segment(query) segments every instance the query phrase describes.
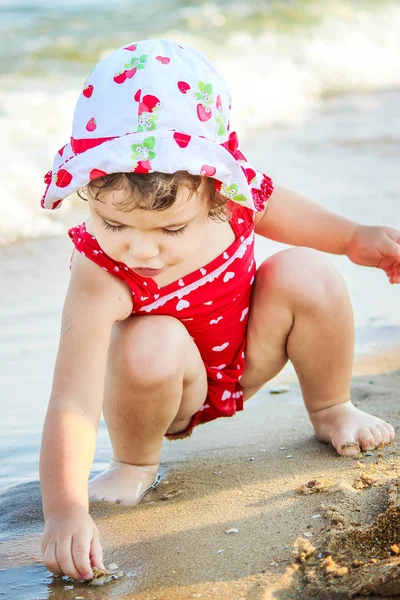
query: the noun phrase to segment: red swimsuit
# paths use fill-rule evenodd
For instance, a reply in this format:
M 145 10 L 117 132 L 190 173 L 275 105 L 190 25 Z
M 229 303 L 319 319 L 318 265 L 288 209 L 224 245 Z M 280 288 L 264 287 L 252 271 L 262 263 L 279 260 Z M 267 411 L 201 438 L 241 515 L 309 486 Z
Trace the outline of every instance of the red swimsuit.
M 70 229 L 69 234 L 77 250 L 113 275 L 126 282 L 132 292 L 133 298 L 132 314 L 168 315 L 179 319 L 184 325 L 200 351 L 208 375 L 208 393 L 204 404 L 192 418 L 190 425 L 185 431 L 174 434 L 167 434 L 168 438 L 188 437 L 195 426 L 218 418 L 232 416 L 236 411 L 243 410 L 243 393 L 239 381 L 245 366 L 244 353 L 246 345 L 246 330 L 252 285 L 256 269 L 254 257 L 254 212 L 237 204 L 229 203 L 232 214 L 230 222 L 236 238 L 227 250 L 203 267 L 160 289 L 153 279 L 139 276 L 122 263 L 114 260 L 102 251 L 96 239 L 86 231 L 84 224 Z

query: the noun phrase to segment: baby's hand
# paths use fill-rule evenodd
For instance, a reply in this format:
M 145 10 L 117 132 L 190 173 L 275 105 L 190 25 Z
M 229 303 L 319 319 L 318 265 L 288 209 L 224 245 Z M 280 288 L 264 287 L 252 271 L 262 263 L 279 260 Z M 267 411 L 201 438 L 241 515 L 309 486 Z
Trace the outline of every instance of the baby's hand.
M 350 260 L 356 264 L 364 266 L 369 266 L 384 269 L 391 284 L 400 283 L 400 231 L 387 227 L 358 225 L 355 230 L 348 247 L 347 255 Z
M 104 570 L 101 544 L 100 543 L 98 529 L 87 511 L 81 507 L 76 507 L 53 515 L 47 519 L 42 540 L 42 548 L 44 564 L 55 576 L 66 575 L 72 579 L 80 581 L 93 578 L 92 566 Z

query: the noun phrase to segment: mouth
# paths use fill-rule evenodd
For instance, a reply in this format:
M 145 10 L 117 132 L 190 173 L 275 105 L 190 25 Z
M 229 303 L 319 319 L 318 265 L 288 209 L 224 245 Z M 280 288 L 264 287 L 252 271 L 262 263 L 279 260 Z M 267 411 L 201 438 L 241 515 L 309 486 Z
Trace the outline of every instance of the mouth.
M 154 277 L 161 273 L 163 270 L 163 268 L 159 269 L 140 268 L 136 267 L 135 268 L 131 268 L 134 272 L 141 276 L 146 277 Z

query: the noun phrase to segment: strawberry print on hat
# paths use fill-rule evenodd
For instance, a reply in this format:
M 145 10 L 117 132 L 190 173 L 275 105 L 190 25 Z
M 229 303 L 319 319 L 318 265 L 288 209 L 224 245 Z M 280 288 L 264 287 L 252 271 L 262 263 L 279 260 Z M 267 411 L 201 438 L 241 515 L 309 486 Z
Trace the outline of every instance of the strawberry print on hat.
M 156 96 L 152 95 L 145 95 L 142 100 L 139 100 L 138 119 L 138 132 L 156 130 L 156 122 L 158 118 L 157 111 L 161 106 L 160 100 Z
M 230 116 L 231 104 L 230 93 L 223 78 L 203 54 L 187 45 L 161 39 L 155 39 L 128 43 L 102 59 L 90 72 L 79 95 L 75 109 L 71 136 L 62 155 L 55 156 L 42 200 L 42 206 L 49 209 L 57 208 L 66 197 L 89 183 L 93 172 L 112 173 L 133 171 L 143 173 L 155 171 L 170 173 L 185 170 L 194 175 L 201 175 L 213 178 L 217 189 L 228 198 L 256 211 L 262 211 L 273 190 L 271 179 L 250 165 L 240 149 L 236 133 L 230 131 Z M 149 136 L 149 132 L 154 138 L 154 148 L 147 147 Z
M 84 88 L 83 93 L 82 91 L 83 95 L 87 98 L 89 98 L 92 96 L 94 88 L 93 85 L 88 85 L 88 86 Z
M 143 54 L 139 57 L 132 57 L 129 62 L 125 63 L 122 69 L 116 74 L 115 74 L 113 79 L 115 83 L 120 84 L 124 83 L 127 79 L 131 79 L 136 73 L 138 69 L 144 69 L 147 61 L 147 56 Z
M 200 174 L 203 175 L 204 175 L 208 177 L 213 177 L 216 173 L 216 169 L 214 166 L 208 165 L 204 165 L 201 167 Z
M 170 60 L 170 58 L 169 57 L 157 56 L 156 59 L 157 60 L 163 64 L 165 65 L 169 64 Z
M 132 150 L 132 158 L 134 162 L 131 168 L 132 171 L 139 173 L 147 173 L 152 172 L 151 160 L 155 158 L 157 154 L 152 150 L 155 148 L 156 142 L 154 137 L 148 137 L 144 139 L 142 144 L 133 144 L 131 148 Z

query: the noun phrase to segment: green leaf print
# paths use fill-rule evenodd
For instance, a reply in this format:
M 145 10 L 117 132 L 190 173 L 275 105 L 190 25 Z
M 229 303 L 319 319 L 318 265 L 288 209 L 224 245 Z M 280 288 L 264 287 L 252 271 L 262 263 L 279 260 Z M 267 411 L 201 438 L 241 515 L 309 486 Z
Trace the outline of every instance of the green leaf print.
M 217 131 L 217 135 L 220 136 L 224 135 L 226 132 L 226 128 L 224 124 L 222 123 L 220 123 Z
M 203 97 L 201 93 L 197 92 L 196 91 L 195 95 L 197 99 L 197 100 L 202 101 Z
M 151 151 L 148 151 L 148 156 L 150 160 L 152 160 L 156 157 L 156 153 Z
M 145 64 L 147 60 L 147 55 L 141 55 L 139 59 L 140 63 L 141 63 Z
M 151 137 L 148 137 L 143 140 L 143 146 L 147 148 L 148 150 L 152 150 L 155 146 L 156 144 L 155 139 L 152 135 Z
M 239 194 L 234 196 L 234 200 L 238 202 L 245 202 L 247 200 L 245 196 L 243 194 Z
M 204 90 L 207 94 L 212 95 L 212 84 L 207 84 L 204 86 Z
M 239 190 L 239 189 L 237 185 L 238 184 L 234 184 L 230 185 L 227 189 L 228 194 L 229 192 L 234 191 L 234 192 L 236 195 Z

